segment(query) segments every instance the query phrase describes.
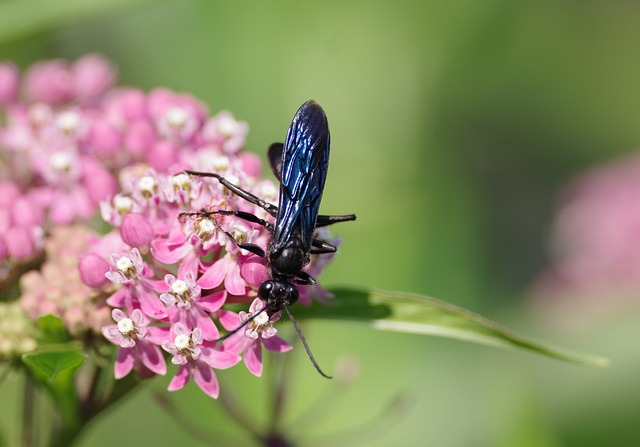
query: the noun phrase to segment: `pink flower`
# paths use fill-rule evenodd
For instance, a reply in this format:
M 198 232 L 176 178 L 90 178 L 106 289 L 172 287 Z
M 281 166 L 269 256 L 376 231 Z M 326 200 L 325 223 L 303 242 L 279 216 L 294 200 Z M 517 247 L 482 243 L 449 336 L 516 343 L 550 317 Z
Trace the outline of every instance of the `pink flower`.
M 43 102 L 49 104 L 58 104 L 70 100 L 72 96 L 73 88 L 73 76 L 66 62 L 59 60 L 50 60 L 36 63 L 29 68 L 26 74 L 25 83 L 25 90 L 28 97 L 35 102 Z
M 174 276 L 170 274 L 165 275 L 165 282 L 168 288 L 166 292 L 160 295 L 160 300 L 164 302 L 170 309 L 171 319 L 172 324 L 179 323 L 188 328 L 200 328 L 204 340 L 214 340 L 219 337 L 219 333 L 208 312 L 215 312 L 224 304 L 226 297 L 226 292 L 222 291 L 206 296 L 201 296 L 201 288 L 195 283 L 195 276 L 192 271 L 188 271 L 182 279 L 178 279 Z
M 277 331 L 272 324 L 280 319 L 281 312 L 277 312 L 270 317 L 264 309 L 266 305 L 258 297 L 251 303 L 249 314 L 243 311 L 238 314 L 228 311 L 224 311 L 224 315 L 219 319 L 227 330 L 233 331 L 253 317 L 252 321 L 237 335 L 233 335 L 223 343 L 224 349 L 234 352 L 240 353 L 244 351 L 244 362 L 248 370 L 257 377 L 261 376 L 263 368 L 262 357 L 262 344 L 268 351 L 277 352 L 285 352 L 292 349 L 291 345 L 276 335 Z M 234 325 L 234 315 L 237 319 Z
M 104 275 L 113 283 L 125 286 L 107 299 L 107 303 L 113 307 L 121 307 L 126 306 L 130 311 L 139 308 L 148 316 L 152 318 L 161 320 L 167 317 L 166 310 L 157 296 L 154 292 L 154 283 L 149 280 L 148 276 L 152 275 L 151 271 L 144 263 L 138 249 L 133 248 L 129 256 L 121 256 L 113 253 L 110 257 L 110 271 Z
M 101 56 L 96 54 L 89 54 L 75 61 L 71 68 L 73 80 L 73 88 L 76 99 L 82 101 L 91 101 L 97 99 L 101 96 L 111 87 L 115 80 L 116 76 L 116 72 L 114 67 L 108 60 Z
M 159 135 L 165 139 L 171 140 L 177 143 L 185 143 L 190 141 L 198 130 L 202 127 L 207 111 L 205 106 L 200 102 L 191 96 L 186 94 L 179 94 L 166 89 L 156 89 L 151 92 L 148 97 L 148 107 L 149 113 L 155 123 Z
M 582 317 L 598 317 L 619 306 L 637 302 L 640 291 L 640 209 L 635 192 L 640 188 L 640 156 L 635 154 L 591 169 L 574 179 L 562 193 L 560 206 L 553 223 L 551 236 L 552 264 L 536 278 L 533 289 L 537 299 L 536 303 L 541 304 L 547 318 L 560 315 L 561 323 L 567 325 L 568 317 L 577 317 L 576 308 L 580 308 Z
M 214 369 L 225 369 L 235 365 L 240 361 L 240 356 L 231 352 L 214 350 L 213 343 L 205 341 L 199 328 L 189 331 L 182 323 L 177 323 L 172 326 L 172 339 L 162 342 L 162 348 L 173 356 L 172 363 L 180 366 L 178 371 L 168 386 L 168 391 L 174 391 L 184 387 L 193 375 L 195 383 L 208 395 L 213 398 L 217 398 L 219 394 L 219 386 Z
M 19 79 L 20 73 L 16 66 L 10 62 L 0 62 L 0 105 L 7 105 L 12 103 L 16 100 L 19 83 Z
M 238 121 L 234 118 L 233 114 L 227 111 L 222 111 L 208 120 L 203 129 L 203 137 L 206 142 L 216 147 L 220 148 L 223 152 L 232 154 L 237 152 L 244 146 L 249 127 L 247 123 L 243 121 Z
M 150 375 L 149 373 L 162 375 L 166 374 L 166 364 L 158 345 L 166 339 L 169 333 L 164 328 L 148 327 L 149 321 L 138 309 L 134 310 L 129 317 L 119 309 L 113 309 L 112 316 L 117 324 L 103 327 L 102 332 L 105 338 L 120 347 L 114 369 L 116 379 L 123 378 L 135 368 L 139 375 L 145 377 Z

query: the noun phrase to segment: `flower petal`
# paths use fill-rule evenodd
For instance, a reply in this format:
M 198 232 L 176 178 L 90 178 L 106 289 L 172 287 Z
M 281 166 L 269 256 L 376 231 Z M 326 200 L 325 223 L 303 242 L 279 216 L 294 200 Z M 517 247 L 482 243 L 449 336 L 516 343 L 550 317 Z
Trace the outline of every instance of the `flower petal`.
M 116 379 L 120 379 L 124 377 L 130 373 L 133 368 L 135 363 L 135 359 L 134 352 L 132 348 L 121 348 L 118 353 L 116 361 L 114 367 L 114 374 Z
M 157 346 L 148 342 L 141 341 L 137 344 L 142 363 L 153 372 L 160 375 L 166 375 L 166 364 L 163 356 L 158 346 Z
M 247 346 L 244 353 L 244 362 L 250 372 L 257 377 L 261 377 L 263 368 L 262 357 L 262 351 L 261 344 L 256 340 L 252 340 Z
M 262 339 L 264 345 L 267 350 L 273 352 L 286 352 L 292 349 L 293 346 L 281 338 L 277 336 L 272 336 L 274 337 L 266 338 Z
M 188 382 L 190 378 L 189 365 L 181 365 L 178 371 L 171 381 L 168 386 L 168 391 L 175 391 L 183 388 Z
M 193 369 L 194 379 L 196 383 L 202 390 L 206 394 L 215 399 L 219 396 L 219 385 L 214 372 L 207 364 L 200 362 L 196 362 Z

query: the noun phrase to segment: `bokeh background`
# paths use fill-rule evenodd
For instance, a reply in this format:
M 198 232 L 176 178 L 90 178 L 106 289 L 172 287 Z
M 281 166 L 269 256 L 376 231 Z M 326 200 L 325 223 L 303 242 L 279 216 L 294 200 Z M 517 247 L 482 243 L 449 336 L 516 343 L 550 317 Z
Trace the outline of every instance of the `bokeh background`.
M 299 348 L 290 367 L 285 429 L 303 445 L 432 446 L 640 446 L 640 346 L 640 311 L 632 305 L 585 316 L 579 299 L 560 316 L 553 306 L 541 305 L 530 291 L 536 278 L 549 262 L 548 237 L 559 189 L 574 175 L 588 167 L 640 148 L 640 26 L 640 3 L 614 0 L 512 2 L 508 0 L 366 1 L 72 0 L 1 0 L 0 5 L 0 59 L 11 59 L 23 68 L 42 58 L 74 59 L 88 52 L 101 52 L 119 67 L 120 83 L 148 89 L 160 86 L 196 94 L 215 112 L 226 108 L 251 125 L 248 148 L 262 155 L 270 142 L 282 140 L 294 111 L 310 97 L 326 108 L 332 131 L 331 165 L 322 209 L 325 214 L 357 213 L 359 220 L 334 228 L 345 240 L 339 255 L 320 280 L 326 285 L 350 285 L 422 293 L 470 308 L 523 333 L 540 339 L 611 357 L 613 366 L 606 370 L 590 370 L 523 353 L 505 352 L 448 340 L 374 331 L 367 327 L 335 322 L 313 322 L 304 327 L 319 362 L 331 372 L 342 360 L 359 363 L 359 378 L 348 384 L 320 379 Z M 159 378 L 91 424 L 79 445 L 210 445 L 187 432 L 151 398 L 169 380 Z M 248 441 L 219 405 L 193 387 L 169 397 L 191 423 Z M 228 388 L 258 421 L 269 423 L 270 380 L 255 378 L 237 368 L 220 374 L 223 394 Z M 1 425 L 5 433 L 15 433 L 19 409 L 17 387 L 2 383 Z

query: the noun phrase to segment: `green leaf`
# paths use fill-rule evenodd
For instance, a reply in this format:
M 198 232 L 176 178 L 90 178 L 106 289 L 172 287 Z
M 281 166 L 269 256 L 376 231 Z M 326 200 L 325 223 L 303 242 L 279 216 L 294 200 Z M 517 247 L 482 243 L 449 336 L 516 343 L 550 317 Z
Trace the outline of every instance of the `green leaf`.
M 40 344 L 48 344 L 63 343 L 69 341 L 70 338 L 64 326 L 60 317 L 50 314 L 38 317 L 37 328 L 39 333 L 38 337 Z
M 60 411 L 65 427 L 75 427 L 79 422 L 78 402 L 74 382 L 75 373 L 81 367 L 85 360 L 85 356 L 82 351 L 80 345 L 73 343 L 49 345 L 22 356 L 23 361 L 30 371 L 35 380 L 43 385 L 49 392 Z
M 130 10 L 134 7 L 150 3 L 158 0 L 66 0 L 62 1 L 48 0 L 8 0 L 0 2 L 0 44 L 11 40 L 58 27 L 67 26 L 71 24 L 92 19 L 102 18 L 106 15 Z
M 331 290 L 335 295 L 335 306 L 324 306 L 316 305 L 305 308 L 301 306 L 296 309 L 296 316 L 301 318 L 338 319 L 365 322 L 377 329 L 446 337 L 508 349 L 523 349 L 564 361 L 591 367 L 607 367 L 610 360 L 599 356 L 576 353 L 532 340 L 516 333 L 475 313 L 430 297 L 413 294 L 373 290 L 369 291 L 345 288 Z

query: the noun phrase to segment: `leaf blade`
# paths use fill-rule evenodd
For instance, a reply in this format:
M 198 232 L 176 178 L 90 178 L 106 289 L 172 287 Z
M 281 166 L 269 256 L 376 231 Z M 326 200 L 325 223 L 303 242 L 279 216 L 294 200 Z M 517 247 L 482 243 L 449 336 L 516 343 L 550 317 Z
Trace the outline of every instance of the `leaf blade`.
M 334 306 L 315 306 L 297 310 L 296 315 L 302 318 L 337 319 L 364 322 L 379 330 L 387 330 L 444 337 L 506 349 L 522 349 L 559 360 L 585 366 L 602 368 L 609 365 L 609 360 L 600 356 L 575 352 L 531 339 L 473 312 L 430 297 L 414 294 L 373 290 L 368 291 L 351 288 L 342 288 L 332 290 L 336 297 Z

